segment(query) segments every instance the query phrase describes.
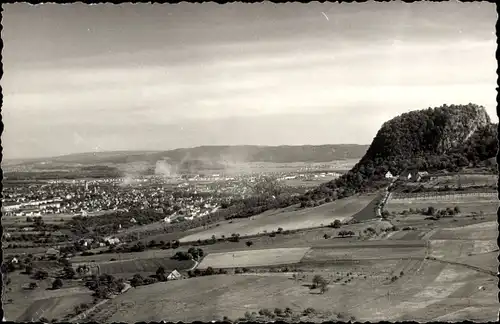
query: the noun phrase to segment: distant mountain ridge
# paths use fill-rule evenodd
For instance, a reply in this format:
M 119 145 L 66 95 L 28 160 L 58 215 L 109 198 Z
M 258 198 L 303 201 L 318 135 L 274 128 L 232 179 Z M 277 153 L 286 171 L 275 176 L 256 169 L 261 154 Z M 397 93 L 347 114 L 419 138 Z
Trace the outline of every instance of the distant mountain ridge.
M 347 144 L 335 144 L 333 145 L 311 145 L 289 146 L 261 146 L 251 145 L 229 146 L 202 146 L 191 148 L 182 148 L 165 151 L 127 151 L 84 153 L 80 153 L 48 158 L 26 159 L 24 163 L 39 163 L 47 162 L 52 163 L 71 163 L 90 164 L 111 163 L 152 162 L 165 159 L 178 164 L 187 160 L 200 161 L 210 161 L 222 163 L 265 162 L 285 163 L 300 162 L 329 162 L 335 160 L 360 158 L 366 151 L 369 145 Z M 17 163 L 22 163 L 22 159 L 18 159 Z

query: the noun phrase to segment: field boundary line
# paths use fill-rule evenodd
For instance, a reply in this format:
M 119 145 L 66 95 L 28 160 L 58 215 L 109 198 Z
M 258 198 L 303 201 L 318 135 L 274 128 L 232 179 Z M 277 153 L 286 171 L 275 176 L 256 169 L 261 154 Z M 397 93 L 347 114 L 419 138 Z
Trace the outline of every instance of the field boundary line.
M 435 258 L 436 257 L 429 257 L 425 258 L 428 260 L 435 261 L 442 263 L 448 264 L 461 266 L 466 267 L 473 270 L 487 274 L 497 277 L 498 277 L 498 273 L 496 273 L 493 271 L 487 270 L 482 268 L 467 264 L 463 263 L 455 262 L 447 260 Z

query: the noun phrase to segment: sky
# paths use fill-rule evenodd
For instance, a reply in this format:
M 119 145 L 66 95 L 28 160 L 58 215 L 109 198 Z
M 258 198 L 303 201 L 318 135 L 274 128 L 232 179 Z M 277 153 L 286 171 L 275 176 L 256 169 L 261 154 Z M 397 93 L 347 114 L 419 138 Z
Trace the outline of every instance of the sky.
M 449 2 L 329 3 L 266 3 L 254 4 L 236 3 L 221 5 L 214 3 L 87 5 L 81 3 L 32 5 L 19 3 L 3 5 L 3 75 L 1 83 L 4 98 L 2 110 L 4 129 L 2 140 L 4 158 L 46 157 L 81 152 L 124 150 L 163 150 L 204 145 L 287 145 L 352 143 L 369 144 L 384 122 L 404 112 L 449 104 L 475 103 L 485 107 L 496 123 L 496 44 L 495 25 L 497 16 L 494 4 L 482 2 L 463 3 Z

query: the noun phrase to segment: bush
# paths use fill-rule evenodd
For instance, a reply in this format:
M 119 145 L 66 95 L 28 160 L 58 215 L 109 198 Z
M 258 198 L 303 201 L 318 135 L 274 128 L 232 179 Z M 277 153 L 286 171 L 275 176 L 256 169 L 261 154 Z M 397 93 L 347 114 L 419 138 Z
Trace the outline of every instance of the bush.
M 33 267 L 29 265 L 28 264 L 25 268 L 25 274 L 31 275 L 33 272 Z
M 204 271 L 203 275 L 214 275 L 215 273 L 214 269 L 211 267 L 206 267 L 208 268 Z
M 33 276 L 34 279 L 39 280 L 43 280 L 48 278 L 48 272 L 41 270 L 40 270 L 36 272 Z
M 259 311 L 259 315 L 264 316 L 270 317 L 274 317 L 274 313 L 272 312 L 268 309 L 262 309 L 260 310 Z
M 131 286 L 135 288 L 135 287 L 140 286 L 144 284 L 144 278 L 139 274 L 135 274 L 131 280 L 130 281 Z
M 58 278 L 54 280 L 52 284 L 52 289 L 54 289 L 54 290 L 62 288 L 63 284 L 62 280 Z
M 306 316 L 312 315 L 316 313 L 316 310 L 313 308 L 310 307 L 308 308 L 303 311 L 303 315 Z
M 165 268 L 162 266 L 160 266 L 156 271 L 156 275 L 159 280 L 163 281 L 167 278 L 165 276 L 166 272 Z
M 247 247 L 249 247 L 253 245 L 253 242 L 251 241 L 247 241 L 246 244 Z

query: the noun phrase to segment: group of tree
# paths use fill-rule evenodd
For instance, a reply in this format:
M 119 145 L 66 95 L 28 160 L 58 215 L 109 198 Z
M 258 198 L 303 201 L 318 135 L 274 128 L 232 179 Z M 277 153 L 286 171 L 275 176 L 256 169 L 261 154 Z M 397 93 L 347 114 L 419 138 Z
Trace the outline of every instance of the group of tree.
M 436 218 L 449 216 L 453 216 L 460 213 L 461 211 L 459 207 L 455 206 L 454 208 L 448 207 L 444 209 L 437 209 L 432 206 L 430 206 L 426 209 L 422 209 L 417 212 L 419 212 L 423 215 L 434 217 Z
M 193 260 L 197 261 L 201 259 L 204 255 L 204 251 L 200 248 L 190 247 L 187 252 L 179 251 L 173 256 L 170 258 L 172 259 L 181 261 L 186 260 Z
M 336 229 L 341 227 L 342 224 L 340 220 L 336 219 L 335 221 L 328 225 L 328 227 L 335 228 L 336 228 Z
M 114 294 L 119 294 L 125 287 L 124 279 L 122 278 L 117 279 L 111 275 L 103 274 L 99 276 L 93 275 L 85 281 L 85 286 L 94 292 L 94 296 L 101 299 L 108 299 Z
M 320 275 L 315 275 L 313 278 L 311 287 L 309 288 L 314 289 L 319 288 L 322 295 L 323 294 L 327 291 L 328 291 L 328 283 L 325 278 Z
M 203 270 L 198 268 L 193 271 L 192 270 L 188 271 L 188 275 L 190 278 L 202 276 L 207 276 L 221 274 L 228 274 L 228 271 L 224 269 L 220 269 L 216 270 L 211 267 L 207 267 L 207 268 Z
M 356 233 L 351 230 L 342 230 L 338 232 L 338 235 L 342 237 L 350 236 L 354 236 L 355 234 Z
M 157 273 L 155 275 L 144 278 L 143 276 L 139 274 L 135 274 L 129 281 L 130 281 L 130 285 L 135 288 L 135 287 L 153 284 L 159 281 L 165 281 L 167 280 L 164 273 L 163 274 L 160 278 Z

